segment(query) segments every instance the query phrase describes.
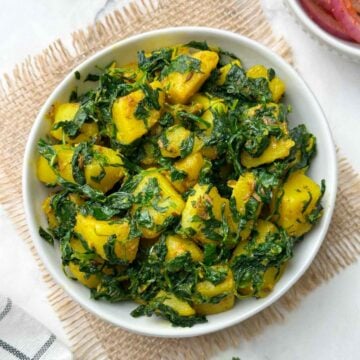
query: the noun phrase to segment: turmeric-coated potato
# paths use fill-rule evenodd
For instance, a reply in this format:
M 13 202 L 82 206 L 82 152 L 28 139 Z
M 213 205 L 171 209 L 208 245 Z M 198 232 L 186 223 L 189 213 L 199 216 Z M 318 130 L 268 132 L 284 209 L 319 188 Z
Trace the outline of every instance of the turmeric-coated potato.
M 53 148 L 56 153 L 55 166 L 60 176 L 66 180 L 71 182 L 75 182 L 72 173 L 72 158 L 74 153 L 74 149 L 69 145 L 54 145 Z M 55 185 L 57 180 L 57 175 L 53 168 L 50 165 L 47 159 L 42 156 L 40 156 L 37 163 L 37 173 L 39 180 L 48 185 Z
M 174 163 L 174 168 L 184 173 L 184 179 L 172 181 L 172 185 L 176 188 L 175 189 L 181 193 L 193 187 L 197 183 L 201 170 L 204 165 L 204 158 L 200 152 L 196 152 L 189 155 L 185 158 L 178 161 Z
M 220 282 L 215 284 L 209 280 L 200 281 L 196 286 L 196 291 L 204 298 L 212 298 L 221 295 L 228 295 L 233 293 L 235 288 L 235 284 L 233 274 L 231 270 L 227 265 L 223 264 L 215 265 L 210 267 L 213 272 L 219 272 L 223 274 L 223 278 Z
M 100 278 L 97 274 L 93 274 L 89 275 L 81 271 L 79 265 L 71 261 L 68 266 L 71 272 L 71 274 L 74 278 L 87 287 L 91 289 L 93 289 L 97 287 L 100 282 Z
M 177 297 L 173 294 L 172 293 L 162 290 L 156 295 L 155 300 L 163 299 L 163 304 L 169 307 L 173 310 L 180 316 L 185 316 L 183 317 L 191 316 L 195 315 L 195 311 L 189 304 L 189 303 Z
M 98 273 L 90 275 L 80 269 L 80 265 L 77 261 L 81 260 L 83 253 L 84 255 L 87 251 L 83 245 L 80 240 L 73 237 L 70 241 L 70 246 L 74 252 L 72 256 L 73 259 L 68 264 L 71 275 L 81 283 L 91 289 L 96 288 L 100 282 L 100 276 Z M 100 263 L 103 262 L 101 258 L 97 258 L 96 261 Z
M 114 185 L 125 176 L 125 171 L 122 159 L 118 153 L 114 149 L 108 148 L 102 146 L 94 145 L 93 148 L 93 157 L 90 163 L 86 164 L 84 169 L 85 175 L 86 183 L 95 189 L 105 192 L 113 188 Z
M 240 296 L 245 297 L 256 295 L 256 297 L 264 297 L 268 295 L 280 277 L 285 266 L 285 263 L 280 269 L 272 266 L 268 267 L 261 275 L 261 283 L 255 286 L 253 277 L 244 277 L 243 281 L 237 285 L 237 291 Z M 278 230 L 276 226 L 271 222 L 259 219 L 256 223 L 255 228 L 256 234 L 250 245 L 248 241 L 241 241 L 235 249 L 232 256 L 232 260 L 236 259 L 239 255 L 248 256 L 252 254 L 253 248 L 257 248 L 261 244 L 267 241 L 268 236 L 277 232 Z M 260 281 L 257 278 L 256 281 Z
M 315 183 L 312 179 L 305 175 L 303 169 L 290 174 L 283 186 L 283 192 L 279 192 L 280 201 L 278 205 L 277 216 L 275 214 L 274 218 L 277 224 L 285 229 L 289 235 L 298 237 L 303 235 L 311 229 L 313 224 L 309 219 L 309 217 L 316 207 L 321 196 L 321 190 L 319 185 Z
M 133 193 L 138 200 L 132 207 L 131 211 L 132 215 L 135 219 L 144 238 L 156 238 L 176 217 L 180 216 L 184 207 L 184 202 L 181 196 L 173 187 L 166 177 L 159 173 L 158 169 L 150 169 L 139 175 L 143 177 L 135 189 Z
M 74 228 L 74 231 L 81 235 L 91 249 L 93 249 L 101 258 L 114 262 L 118 261 L 126 263 L 131 263 L 135 258 L 138 250 L 139 238 L 130 238 L 130 224 L 127 219 L 103 221 L 98 220 L 91 216 L 85 216 L 80 213 L 78 213 L 76 217 L 76 224 Z
M 288 138 L 283 138 L 277 139 L 271 135 L 268 146 L 259 157 L 253 157 L 248 153 L 246 151 L 242 152 L 240 157 L 242 165 L 243 165 L 247 168 L 252 168 L 257 167 L 261 165 L 267 164 L 279 159 L 282 159 L 288 156 L 290 153 L 291 148 L 296 144 L 292 139 Z
M 209 315 L 216 314 L 229 310 L 234 307 L 235 301 L 235 296 L 234 294 L 231 294 L 227 295 L 217 303 L 198 303 L 200 304 L 195 303 L 194 306 L 194 310 L 195 308 L 197 314 L 204 315 Z
M 50 132 L 51 136 L 60 141 L 65 140 L 65 143 L 71 144 L 75 144 L 79 143 L 83 141 L 87 141 L 98 134 L 98 127 L 96 123 L 92 121 L 93 122 L 86 122 L 81 126 L 79 134 L 73 138 L 66 135 L 61 127 L 57 129 L 52 129 Z M 80 107 L 80 103 L 64 103 L 59 105 L 55 105 L 54 114 L 54 118 L 53 127 L 61 122 L 68 121 L 73 121 Z
M 162 109 L 164 105 L 165 97 L 164 93 L 159 82 L 155 81 L 148 86 L 147 91 L 151 93 L 151 98 L 155 97 L 157 101 L 156 107 L 153 103 L 153 100 L 150 100 L 148 95 L 141 89 L 135 91 L 125 96 L 118 98 L 114 103 L 112 109 L 112 115 L 116 130 L 116 138 L 122 145 L 129 145 L 147 133 L 158 121 L 160 117 Z
M 181 230 L 190 237 L 199 242 L 204 244 L 209 243 L 215 243 L 222 238 L 221 231 L 222 230 L 221 225 L 215 227 L 214 225 L 221 221 L 225 213 L 228 202 L 228 200 L 221 197 L 216 188 L 210 185 L 204 185 L 196 184 L 193 189 L 193 193 L 191 193 L 186 202 L 185 207 L 182 213 L 181 226 Z
M 171 260 L 187 252 L 189 253 L 194 261 L 203 261 L 203 252 L 196 243 L 189 239 L 183 238 L 177 235 L 168 235 L 165 241 L 167 249 L 166 260 Z
M 254 194 L 255 193 L 256 179 L 254 174 L 249 172 L 242 174 L 236 182 L 232 181 L 228 181 L 228 185 L 233 188 L 231 198 L 233 198 L 235 202 L 237 214 L 241 217 L 245 219 L 248 215 L 246 211 L 247 204 Z M 252 219 L 247 219 L 246 223 L 242 223 L 241 227 L 240 236 L 240 240 L 246 240 L 249 236 L 253 227 L 254 222 L 254 218 L 250 218 Z M 257 202 L 259 203 L 254 216 L 259 216 L 261 209 L 261 203 Z
M 175 70 L 166 75 L 162 82 L 164 89 L 166 89 L 166 93 L 168 100 L 172 103 L 186 104 L 189 100 L 200 88 L 210 75 L 211 71 L 214 70 L 219 60 L 219 55 L 215 52 L 206 50 L 204 51 L 200 51 L 191 55 L 184 55 L 174 59 L 173 62 L 187 62 L 194 65 L 193 66 L 189 65 L 187 71 L 179 71 L 180 66 L 174 68 Z M 199 68 L 194 68 L 197 64 Z M 183 69 L 182 65 L 181 69 Z
M 217 80 L 217 84 L 219 85 L 223 85 L 225 82 L 228 74 L 231 69 L 234 65 L 241 67 L 242 66 L 240 60 L 234 60 L 220 68 L 219 72 L 219 76 Z
M 160 136 L 158 141 L 158 145 L 162 156 L 170 158 L 175 158 L 179 157 L 183 158 L 191 153 L 196 152 L 200 150 L 202 146 L 201 140 L 190 131 L 184 127 L 180 125 L 174 125 L 165 130 Z
M 285 84 L 280 78 L 276 76 L 269 80 L 268 70 L 262 65 L 256 65 L 249 68 L 246 73 L 248 77 L 255 78 L 264 78 L 268 79 L 269 83 L 269 88 L 272 94 L 272 99 L 274 102 L 278 102 L 284 93 L 286 89 Z

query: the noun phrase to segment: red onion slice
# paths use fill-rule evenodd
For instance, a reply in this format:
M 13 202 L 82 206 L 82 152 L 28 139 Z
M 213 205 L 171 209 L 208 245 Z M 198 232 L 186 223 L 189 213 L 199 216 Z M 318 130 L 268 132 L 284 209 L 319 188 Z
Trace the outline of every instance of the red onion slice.
M 351 40 L 345 29 L 340 25 L 332 15 L 327 12 L 321 7 L 311 0 L 300 0 L 301 3 L 304 9 L 312 20 L 316 23 L 322 28 L 326 31 L 333 35 L 346 40 Z
M 360 43 L 360 17 L 357 13 L 350 0 L 331 0 L 332 12 L 334 16 L 343 27 L 349 35 L 352 38 L 356 41 Z
M 328 12 L 331 13 L 331 5 L 330 0 L 315 0 L 314 2 Z
M 360 14 L 360 0 L 352 0 L 351 2 L 353 7 L 358 14 Z

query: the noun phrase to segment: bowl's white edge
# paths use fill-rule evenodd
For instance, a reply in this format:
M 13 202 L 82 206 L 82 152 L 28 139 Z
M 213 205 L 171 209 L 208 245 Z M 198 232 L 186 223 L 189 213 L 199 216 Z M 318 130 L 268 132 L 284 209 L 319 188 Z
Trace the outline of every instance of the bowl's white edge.
M 223 329 L 239 323 L 261 311 L 277 300 L 283 295 L 295 284 L 308 268 L 316 255 L 324 239 L 329 226 L 334 208 L 336 198 L 337 178 L 337 167 L 335 147 L 328 123 L 318 102 L 305 82 L 287 62 L 264 46 L 254 41 L 247 38 L 228 31 L 202 27 L 180 27 L 176 28 L 169 28 L 152 31 L 130 37 L 108 47 L 93 55 L 75 68 L 64 79 L 56 88 L 42 107 L 35 121 L 30 133 L 26 147 L 24 157 L 22 187 L 26 220 L 29 227 L 30 233 L 41 259 L 57 283 L 61 284 L 69 295 L 76 301 L 93 314 L 98 316 L 91 307 L 81 301 L 78 297 L 75 291 L 68 289 L 62 280 L 53 269 L 53 265 L 48 260 L 43 248 L 34 219 L 30 216 L 31 210 L 29 196 L 29 184 L 27 180 L 30 176 L 30 162 L 33 155 L 31 152 L 31 147 L 36 131 L 36 126 L 45 115 L 50 105 L 54 103 L 63 86 L 73 77 L 73 73 L 77 70 L 81 72 L 82 68 L 101 57 L 105 54 L 112 51 L 117 47 L 136 40 L 142 38 L 150 37 L 154 35 L 168 34 L 172 32 L 195 32 L 200 30 L 215 34 L 220 34 L 239 39 L 251 47 L 262 53 L 266 56 L 269 51 L 282 65 L 288 71 L 293 73 L 303 84 L 308 89 L 312 96 L 312 100 L 327 133 L 328 139 L 331 143 L 330 164 L 332 167 L 332 179 L 327 179 L 333 186 L 334 192 L 329 194 L 328 208 L 322 220 L 323 222 L 322 228 L 316 248 L 299 270 L 293 276 L 292 280 L 280 291 L 274 291 L 273 296 L 269 296 L 260 306 L 238 318 L 235 317 L 224 323 L 216 324 L 212 324 L 212 328 L 199 330 L 196 326 L 192 328 L 186 333 L 180 333 L 177 336 L 169 335 L 167 329 L 153 333 L 144 332 L 137 327 L 136 323 L 132 324 L 121 324 L 117 322 L 109 316 L 104 316 L 103 319 L 115 325 L 142 335 L 164 337 L 185 337 L 198 336 Z

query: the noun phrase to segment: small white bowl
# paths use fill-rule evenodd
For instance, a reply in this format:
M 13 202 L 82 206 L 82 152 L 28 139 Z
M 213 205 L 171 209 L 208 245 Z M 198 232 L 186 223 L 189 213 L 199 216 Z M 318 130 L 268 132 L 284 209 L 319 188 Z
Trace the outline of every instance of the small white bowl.
M 331 34 L 324 30 L 312 20 L 303 8 L 298 0 L 284 0 L 285 3 L 295 16 L 302 26 L 303 30 L 322 45 L 341 56 L 349 60 L 356 62 L 360 62 L 360 44 L 353 42 L 343 40 Z
M 249 39 L 227 31 L 197 27 L 180 27 L 163 29 L 134 36 L 119 42 L 97 53 L 76 68 L 57 86 L 40 111 L 31 130 L 25 152 L 23 174 L 23 191 L 25 211 L 28 224 L 34 243 L 45 265 L 54 278 L 68 293 L 75 300 L 92 313 L 118 326 L 140 334 L 164 337 L 187 337 L 200 335 L 220 330 L 243 321 L 267 307 L 282 296 L 304 273 L 313 260 L 326 234 L 331 218 L 335 203 L 337 184 L 337 169 L 334 143 L 326 119 L 315 97 L 294 69 L 280 57 L 262 45 Z M 275 69 L 277 73 L 287 84 L 286 101 L 293 105 L 293 112 L 290 117 L 290 127 L 304 122 L 309 130 L 316 135 L 318 143 L 318 154 L 311 165 L 310 175 L 318 182 L 325 178 L 327 187 L 323 201 L 324 215 L 320 222 L 295 249 L 295 255 L 283 276 L 271 294 L 266 298 L 257 300 L 253 299 L 238 301 L 232 310 L 220 314 L 208 316 L 208 323 L 198 324 L 191 328 L 172 327 L 169 323 L 154 317 L 132 318 L 130 313 L 137 305 L 132 302 L 127 302 L 114 304 L 90 299 L 90 291 L 78 283 L 67 278 L 62 271 L 60 256 L 57 246 L 52 247 L 39 236 L 38 231 L 39 226 L 47 227 L 45 216 L 41 209 L 41 203 L 49 192 L 36 178 L 37 141 L 49 132 L 49 124 L 44 118 L 54 101 L 66 101 L 75 84 L 82 90 L 83 83 L 75 80 L 73 72 L 78 71 L 83 75 L 96 71 L 95 65 L 105 66 L 115 59 L 120 63 L 125 64 L 136 59 L 136 51 L 142 49 L 148 50 L 180 43 L 186 43 L 192 40 L 206 41 L 210 44 L 218 45 L 240 57 L 246 66 L 261 64 Z

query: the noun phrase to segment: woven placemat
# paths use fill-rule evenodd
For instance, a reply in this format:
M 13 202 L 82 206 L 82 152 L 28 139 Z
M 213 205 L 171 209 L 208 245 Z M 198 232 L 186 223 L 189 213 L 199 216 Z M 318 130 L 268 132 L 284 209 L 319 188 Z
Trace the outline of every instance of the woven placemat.
M 236 326 L 210 335 L 189 339 L 163 339 L 139 336 L 115 327 L 90 314 L 67 296 L 46 271 L 32 244 L 25 221 L 21 193 L 21 173 L 23 152 L 31 126 L 39 109 L 54 88 L 71 69 L 90 55 L 107 45 L 133 34 L 167 26 L 196 25 L 227 29 L 250 37 L 266 45 L 291 62 L 291 51 L 283 39 L 274 36 L 258 1 L 236 0 L 221 1 L 207 0 L 152 0 L 139 3 L 132 2 L 120 12 L 116 11 L 94 26 L 73 34 L 73 49 L 67 50 L 60 40 L 52 44 L 40 55 L 29 58 L 17 67 L 12 75 L 5 75 L 0 86 L 0 202 L 7 211 L 23 239 L 29 244 L 49 286 L 49 301 L 58 314 L 69 337 L 76 359 L 205 359 L 231 346 L 236 346 L 242 341 L 256 335 L 268 325 L 283 321 L 288 311 L 292 310 L 306 294 L 344 268 L 355 262 L 360 254 L 359 201 L 360 180 L 345 159 L 339 160 L 339 190 L 336 208 L 329 232 L 319 253 L 308 271 L 294 287 L 276 303 L 259 314 Z

